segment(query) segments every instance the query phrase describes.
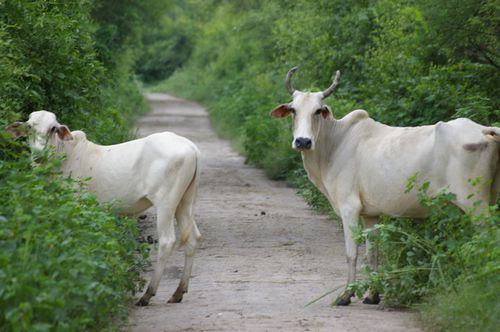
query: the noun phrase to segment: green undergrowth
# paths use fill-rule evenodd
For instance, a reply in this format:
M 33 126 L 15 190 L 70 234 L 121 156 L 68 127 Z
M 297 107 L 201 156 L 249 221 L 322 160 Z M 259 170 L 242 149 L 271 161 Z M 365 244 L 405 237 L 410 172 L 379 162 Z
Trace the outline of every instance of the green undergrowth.
M 428 219 L 386 218 L 371 231 L 358 229 L 358 241 L 371 240 L 371 250 L 377 250 L 381 259 L 377 271 L 365 270 L 366 279 L 349 286 L 360 298 L 370 288 L 384 294 L 384 304 L 395 307 L 413 307 L 419 309 L 422 322 L 431 329 L 443 331 L 492 331 L 500 322 L 500 307 L 497 297 L 500 287 L 500 216 L 497 205 L 490 208 L 487 214 L 480 214 L 474 209 L 463 212 L 453 204 L 456 195 L 444 191 L 432 197 L 427 194 L 428 183 L 419 189 L 420 203 L 431 211 Z
M 98 203 L 96 197 L 79 188 L 78 184 L 68 179 L 64 179 L 58 171 L 61 161 L 55 160 L 33 167 L 27 146 L 2 135 L 0 142 L 0 196 L 2 200 L 0 207 L 0 330 L 5 331 L 88 331 L 115 330 L 126 317 L 127 308 L 133 295 L 142 284 L 140 273 L 145 266 L 147 255 L 146 248 L 137 242 L 138 232 L 136 220 L 116 217 L 111 211 L 112 206 Z

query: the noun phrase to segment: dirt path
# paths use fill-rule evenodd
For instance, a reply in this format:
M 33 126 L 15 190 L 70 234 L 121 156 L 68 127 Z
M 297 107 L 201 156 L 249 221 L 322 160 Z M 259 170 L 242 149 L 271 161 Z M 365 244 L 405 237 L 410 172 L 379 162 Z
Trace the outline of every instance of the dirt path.
M 334 222 L 310 209 L 294 190 L 281 182 L 269 181 L 260 170 L 244 164 L 244 159 L 233 151 L 228 142 L 218 138 L 212 130 L 205 110 L 200 105 L 159 94 L 149 94 L 148 98 L 154 110 L 139 121 L 138 128 L 141 135 L 167 130 L 175 132 L 192 140 L 202 150 L 203 164 L 199 194 L 196 209 L 196 219 L 203 237 L 202 245 L 197 252 L 189 291 L 181 304 L 166 304 L 167 300 L 176 287 L 183 264 L 183 253 L 177 249 L 172 255 L 157 294 L 148 306 L 135 308 L 127 328 L 132 331 L 419 331 L 410 313 L 380 309 L 375 306 L 364 305 L 356 298 L 350 307 L 330 307 L 334 294 L 308 307 L 304 307 L 306 303 L 345 282 L 346 278 L 343 237 L 340 227 Z M 153 213 L 149 213 L 147 219 L 143 221 L 144 235 L 156 238 Z

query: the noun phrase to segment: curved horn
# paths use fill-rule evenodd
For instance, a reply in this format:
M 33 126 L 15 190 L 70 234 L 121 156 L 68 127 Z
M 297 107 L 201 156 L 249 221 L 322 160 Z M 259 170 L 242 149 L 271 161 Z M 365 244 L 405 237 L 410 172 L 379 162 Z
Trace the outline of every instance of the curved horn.
M 298 66 L 296 66 L 289 70 L 286 76 L 285 83 L 287 90 L 291 96 L 295 91 L 291 83 L 292 74 L 293 75 L 298 68 Z
M 337 69 L 335 78 L 331 86 L 323 92 L 323 99 L 326 98 L 332 94 L 336 89 L 339 83 L 340 75 L 340 71 L 338 70 Z

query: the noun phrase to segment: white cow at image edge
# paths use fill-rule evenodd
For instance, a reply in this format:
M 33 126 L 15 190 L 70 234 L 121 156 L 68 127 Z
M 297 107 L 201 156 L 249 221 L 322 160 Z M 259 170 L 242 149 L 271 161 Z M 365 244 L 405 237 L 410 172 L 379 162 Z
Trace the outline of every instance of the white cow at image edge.
M 404 194 L 409 178 L 417 174 L 418 183 L 430 182 L 428 193 L 432 195 L 442 190 L 448 190 L 456 195 L 455 204 L 463 210 L 471 209 L 475 202 L 481 202 L 476 211 L 480 213 L 487 211 L 487 206 L 496 202 L 500 189 L 500 128 L 483 126 L 465 118 L 419 127 L 391 127 L 375 121 L 363 110 L 355 110 L 339 120 L 333 119 L 332 110 L 322 102 L 337 88 L 340 76 L 339 70 L 332 85 L 324 92 L 302 92 L 292 88 L 291 77 L 298 67 L 294 67 L 286 74 L 285 85 L 293 99 L 291 103 L 279 105 L 271 112 L 271 116 L 280 118 L 293 115 L 293 136 L 292 147 L 301 152 L 303 163 L 309 178 L 328 199 L 335 211 L 342 218 L 348 269 L 348 285 L 356 280 L 357 247 L 354 240 L 351 227 L 357 224 L 360 216 L 366 228 L 372 228 L 378 221 L 380 215 L 408 217 L 425 217 L 428 211 L 420 205 L 415 190 Z M 338 301 L 337 305 L 348 305 L 353 295 L 346 289 Z M 379 295 L 371 290 L 363 303 L 376 304 L 380 301 Z M 368 253 L 371 269 L 376 270 L 376 253 Z M 482 180 L 475 187 L 469 181 L 478 177 Z
M 33 152 L 42 150 L 49 146 L 54 146 L 57 153 L 63 153 L 67 156 L 62 165 L 63 174 L 76 179 L 91 178 L 85 185 L 102 202 L 116 202 L 117 213 L 125 215 L 135 215 L 155 205 L 157 211 L 157 228 L 159 243 L 157 263 L 148 288 L 136 305 L 146 306 L 156 292 L 168 258 L 174 246 L 176 239 L 174 224 L 174 216 L 180 230 L 180 242 L 185 251 L 185 265 L 179 285 L 168 302 L 180 302 L 187 291 L 193 263 L 193 259 L 200 234 L 193 217 L 193 208 L 199 181 L 199 168 L 200 152 L 192 142 L 185 138 L 169 132 L 156 133 L 146 137 L 115 145 L 104 146 L 88 141 L 83 131 L 70 131 L 67 126 L 58 123 L 55 114 L 45 111 L 38 111 L 30 114 L 29 119 L 26 123 L 18 122 L 9 126 L 8 130 L 16 137 L 22 134 L 21 126 L 27 126 L 29 145 Z

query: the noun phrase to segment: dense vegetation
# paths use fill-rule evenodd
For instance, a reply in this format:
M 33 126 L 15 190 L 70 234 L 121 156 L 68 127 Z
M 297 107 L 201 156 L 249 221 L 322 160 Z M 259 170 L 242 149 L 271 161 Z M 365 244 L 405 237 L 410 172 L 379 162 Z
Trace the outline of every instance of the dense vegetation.
M 115 217 L 111 212 L 111 206 L 99 204 L 94 196 L 82 190 L 75 191 L 73 181 L 58 179 L 59 159 L 33 168 L 29 154 L 23 146 L 10 142 L 9 150 L 18 149 L 14 159 L 2 154 L 0 178 L 2 203 L 0 207 L 0 325 L 2 331 L 65 331 L 104 330 L 117 324 L 126 317 L 126 309 L 131 297 L 141 285 L 140 272 L 145 263 L 146 251 L 136 240 L 138 233 L 135 220 Z
M 57 170 L 60 159 L 33 168 L 25 140 L 14 141 L 3 131 L 0 135 L 0 252 L 0 331 L 71 331 L 115 329 L 125 317 L 127 306 L 139 283 L 139 276 L 144 264 L 144 250 L 136 241 L 137 231 L 134 220 L 118 218 L 112 214 L 110 206 L 99 204 L 93 196 L 77 188 L 75 183 L 61 177 Z M 143 32 L 156 22 L 165 5 L 162 1 L 105 1 L 95 0 L 73 1 L 30 1 L 8 0 L 0 2 L 0 126 L 19 120 L 26 120 L 29 113 L 43 108 L 56 113 L 60 121 L 73 129 L 84 129 L 91 139 L 104 144 L 115 143 L 131 137 L 130 129 L 134 116 L 146 108 L 132 72 Z
M 365 108 L 376 120 L 399 126 L 428 124 L 464 116 L 484 124 L 500 125 L 500 6 L 497 0 L 476 1 L 472 0 L 439 1 L 421 0 L 399 2 L 387 0 L 368 1 L 296 0 L 256 1 L 177 0 L 153 34 L 146 36 L 142 60 L 135 66 L 145 81 L 154 82 L 163 76 L 169 78 L 153 88 L 200 101 L 208 106 L 213 123 L 222 135 L 230 138 L 249 161 L 263 168 L 273 178 L 293 180 L 310 203 L 328 211 L 328 203 L 304 176 L 299 155 L 290 149 L 291 136 L 289 122 L 270 119 L 269 113 L 277 104 L 289 101 L 283 82 L 286 72 L 295 65 L 301 66 L 296 75 L 295 87 L 302 90 L 325 89 L 330 83 L 336 69 L 343 73 L 340 89 L 328 102 L 338 118 L 357 108 Z M 426 306 L 423 315 L 430 324 L 442 330 L 468 330 L 467 322 L 487 322 L 481 328 L 498 325 L 500 309 L 494 295 L 499 293 L 498 210 L 492 210 L 492 217 L 479 224 L 469 213 L 463 214 L 451 209 L 447 200 L 440 197 L 422 201 L 434 206 L 435 214 L 426 222 L 386 219 L 380 229 L 377 242 L 386 256 L 379 270 L 370 275 L 368 280 L 386 293 L 386 302 L 395 305 L 411 305 L 420 301 L 434 304 Z
M 448 331 L 494 331 L 500 322 L 500 305 L 496 299 L 500 285 L 500 215 L 497 207 L 491 207 L 490 216 L 476 215 L 473 210 L 464 213 L 451 203 L 455 196 L 447 191 L 431 197 L 426 193 L 427 184 L 419 189 L 420 202 L 432 210 L 431 216 L 424 222 L 420 220 L 396 219 L 387 218 L 372 231 L 358 231 L 358 240 L 371 239 L 384 260 L 377 272 L 366 269 L 367 279 L 351 285 L 353 290 L 360 297 L 370 287 L 385 294 L 385 304 L 396 306 L 414 304 L 423 299 L 424 303 L 416 307 L 422 310 L 423 321 L 426 326 Z
M 301 90 L 327 88 L 336 69 L 342 70 L 341 88 L 329 102 L 338 118 L 359 107 L 367 110 L 375 119 L 393 125 L 418 125 L 465 116 L 485 124 L 500 124 L 500 5 L 497 0 L 407 1 L 265 0 L 133 0 L 33 1 L 7 0 L 0 3 L 0 126 L 26 117 L 30 112 L 44 108 L 57 114 L 60 121 L 73 129 L 84 129 L 92 140 L 105 144 L 118 142 L 130 137 L 129 129 L 136 114 L 145 109 L 134 75 L 150 85 L 168 77 L 154 88 L 197 100 L 208 106 L 214 124 L 221 134 L 229 137 L 250 162 L 262 167 L 272 178 L 293 180 L 309 203 L 329 212 L 329 204 L 305 177 L 299 155 L 290 149 L 291 135 L 287 121 L 271 120 L 268 112 L 277 104 L 290 101 L 283 84 L 284 75 L 292 66 L 301 65 L 294 84 Z M 127 299 L 135 289 L 144 258 L 142 249 L 134 240 L 137 235 L 132 220 L 115 218 L 110 212 L 110 206 L 98 204 L 93 196 L 75 189 L 75 184 L 58 176 L 58 160 L 33 168 L 24 141 L 15 142 L 2 132 L 0 136 L 0 252 L 0 327 L 1 331 L 92 330 L 114 329 L 125 313 Z M 433 207 L 433 215 L 426 221 L 385 219 L 375 233 L 359 231 L 359 238 L 372 237 L 385 257 L 378 271 L 368 271 L 367 281 L 351 286 L 360 292 L 370 285 L 385 293 L 385 302 L 394 305 L 421 304 L 423 316 L 430 326 L 443 330 L 489 330 L 499 325 L 500 310 L 498 302 L 500 262 L 499 210 L 493 206 L 490 217 L 476 218 L 470 213 L 460 213 L 449 202 L 453 194 L 445 193 L 429 198 L 421 187 L 422 203 Z

